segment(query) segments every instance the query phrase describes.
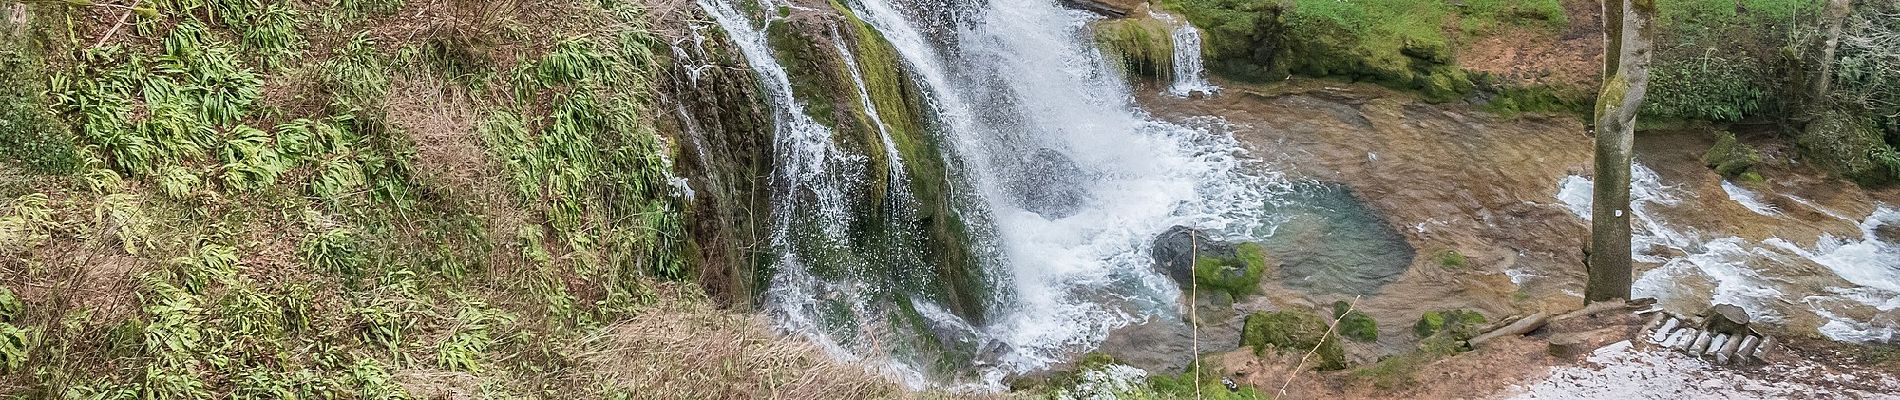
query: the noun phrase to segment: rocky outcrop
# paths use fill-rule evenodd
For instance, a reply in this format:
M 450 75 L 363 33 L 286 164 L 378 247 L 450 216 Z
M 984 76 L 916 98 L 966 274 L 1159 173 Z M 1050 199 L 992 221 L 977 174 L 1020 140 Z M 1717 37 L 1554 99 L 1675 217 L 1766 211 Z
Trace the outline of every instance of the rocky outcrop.
M 1112 18 L 1119 18 L 1128 17 L 1145 5 L 1145 1 L 1139 0 L 1061 0 L 1062 4 L 1069 7 L 1088 11 Z

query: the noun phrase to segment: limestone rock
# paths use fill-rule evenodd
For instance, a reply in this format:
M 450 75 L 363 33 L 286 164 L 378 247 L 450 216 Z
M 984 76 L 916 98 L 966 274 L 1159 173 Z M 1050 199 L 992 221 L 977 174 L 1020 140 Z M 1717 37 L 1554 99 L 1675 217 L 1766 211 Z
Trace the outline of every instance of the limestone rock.
M 1705 313 L 1708 319 L 1706 329 L 1711 332 L 1728 334 L 1737 337 L 1748 334 L 1747 328 L 1751 318 L 1746 311 L 1738 306 L 1727 304 L 1717 304 Z
M 1183 226 L 1176 226 L 1161 234 L 1155 241 L 1151 253 L 1157 268 L 1182 287 L 1191 285 L 1194 274 L 1195 258 L 1237 258 L 1239 254 L 1235 246 L 1210 236 L 1204 232 Z

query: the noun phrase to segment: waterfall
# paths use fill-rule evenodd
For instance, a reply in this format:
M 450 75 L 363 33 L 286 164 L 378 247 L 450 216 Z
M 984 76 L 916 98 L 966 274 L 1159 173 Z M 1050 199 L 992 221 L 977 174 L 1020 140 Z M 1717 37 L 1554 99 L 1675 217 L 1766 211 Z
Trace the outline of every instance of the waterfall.
M 1238 145 L 1218 121 L 1186 126 L 1158 121 L 1133 105 L 1130 85 L 1110 69 L 1086 30 L 1098 16 L 1061 7 L 1052 0 L 997 0 L 988 5 L 961 5 L 951 9 L 885 0 L 847 1 L 846 8 L 891 44 L 925 104 L 925 114 L 951 176 L 916 176 L 905 170 L 883 112 L 871 98 L 859 60 L 836 31 L 831 32 L 855 93 L 879 136 L 888 163 L 876 167 L 832 144 L 833 131 L 808 116 L 764 32 L 770 17 L 756 24 L 726 0 L 697 0 L 750 63 L 772 105 L 777 169 L 773 175 L 773 275 L 763 305 L 782 329 L 810 337 L 843 358 L 880 360 L 913 387 L 932 385 L 974 390 L 1001 390 L 1003 378 L 1065 361 L 1092 349 L 1113 329 L 1153 318 L 1179 318 L 1178 289 L 1150 266 L 1149 251 L 1153 237 L 1176 224 L 1243 236 L 1257 227 L 1263 198 L 1256 188 L 1263 180 L 1241 161 Z M 826 269 L 859 270 L 867 265 L 831 266 L 832 262 L 879 264 L 896 269 L 929 270 L 904 251 L 853 246 L 846 236 L 864 184 L 846 178 L 860 168 L 889 168 L 894 189 L 907 179 L 943 179 L 951 185 L 951 206 L 972 232 L 969 247 L 990 279 L 992 307 L 978 324 L 921 295 L 859 275 L 818 273 Z M 968 347 L 954 355 L 977 371 L 971 376 L 933 376 L 930 358 L 896 343 L 908 341 Z M 927 332 L 891 328 L 901 323 L 888 317 L 897 307 L 917 316 Z M 944 15 L 956 15 L 956 26 L 918 29 Z M 895 189 L 887 205 L 908 205 L 907 193 Z
M 860 0 L 846 5 L 897 47 L 900 57 L 923 88 L 975 187 L 982 209 L 990 211 L 1000 251 L 997 274 L 1009 280 L 999 297 L 1008 300 L 981 333 L 1008 351 L 997 358 L 991 377 L 1041 368 L 1092 348 L 1112 329 L 1145 319 L 1174 315 L 1178 293 L 1173 284 L 1153 271 L 1147 253 L 1153 237 L 1172 225 L 1189 225 L 1217 231 L 1243 233 L 1252 229 L 1261 201 L 1254 184 L 1260 179 L 1243 172 L 1234 140 L 1224 133 L 1155 121 L 1132 104 L 1127 82 L 1108 68 L 1086 31 L 1093 14 L 1066 9 L 1048 0 L 998 0 L 978 10 L 943 10 L 886 0 Z M 969 13 L 968 25 L 941 32 L 955 37 L 928 37 L 913 21 L 927 18 L 929 12 Z
M 813 256 L 845 245 L 847 227 L 856 216 L 850 211 L 856 182 L 838 178 L 861 166 L 862 157 L 845 153 L 833 143 L 831 130 L 813 119 L 795 97 L 789 76 L 770 49 L 764 28 L 753 23 L 726 0 L 698 0 L 698 4 L 724 30 L 752 68 L 767 96 L 772 110 L 774 155 L 777 168 L 772 173 L 771 247 L 776 258 L 772 278 L 765 294 L 764 305 L 781 328 L 806 334 L 834 355 L 849 359 L 858 355 L 848 344 L 833 338 L 833 327 L 822 318 L 823 299 L 837 297 L 834 293 L 864 291 L 850 282 L 824 282 L 812 273 L 813 262 L 828 262 Z M 849 302 L 844 306 L 853 314 L 865 314 L 863 302 Z
M 1189 97 L 1198 92 L 1204 95 L 1212 95 L 1221 89 L 1206 80 L 1202 52 L 1202 39 L 1197 28 L 1184 20 L 1173 15 L 1158 11 L 1150 11 L 1154 17 L 1172 27 L 1171 39 L 1173 47 L 1172 58 L 1173 81 L 1168 90 L 1169 94 L 1181 97 Z

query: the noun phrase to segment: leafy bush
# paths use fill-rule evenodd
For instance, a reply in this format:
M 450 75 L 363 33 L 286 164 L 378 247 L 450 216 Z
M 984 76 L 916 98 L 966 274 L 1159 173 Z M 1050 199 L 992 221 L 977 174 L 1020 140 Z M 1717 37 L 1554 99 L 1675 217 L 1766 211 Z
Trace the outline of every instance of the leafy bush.
M 1804 157 L 1830 171 L 1864 185 L 1883 185 L 1900 177 L 1900 157 L 1893 156 L 1894 148 L 1884 141 L 1883 133 L 1872 117 L 1848 111 L 1830 110 L 1820 115 L 1795 137 L 1795 142 Z
M 1651 84 L 1641 112 L 1649 118 L 1718 121 L 1738 121 L 1762 108 L 1771 92 L 1764 88 L 1775 87 L 1777 78 L 1769 77 L 1765 60 L 1746 58 L 1746 55 L 1722 54 L 1712 51 L 1699 57 L 1686 59 L 1665 52 L 1651 68 Z

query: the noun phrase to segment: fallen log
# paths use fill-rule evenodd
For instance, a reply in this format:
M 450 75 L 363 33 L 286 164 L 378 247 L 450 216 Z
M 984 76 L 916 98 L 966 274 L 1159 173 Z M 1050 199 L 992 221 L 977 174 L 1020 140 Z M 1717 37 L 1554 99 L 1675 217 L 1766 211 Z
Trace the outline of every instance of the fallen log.
M 1467 341 L 1468 345 L 1474 347 L 1491 340 L 1508 335 L 1523 335 L 1542 327 L 1550 321 L 1550 315 L 1540 312 L 1523 318 L 1502 328 L 1482 334 Z

